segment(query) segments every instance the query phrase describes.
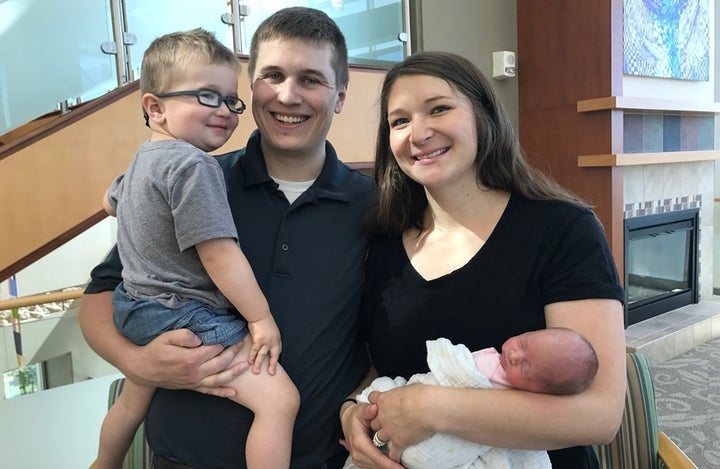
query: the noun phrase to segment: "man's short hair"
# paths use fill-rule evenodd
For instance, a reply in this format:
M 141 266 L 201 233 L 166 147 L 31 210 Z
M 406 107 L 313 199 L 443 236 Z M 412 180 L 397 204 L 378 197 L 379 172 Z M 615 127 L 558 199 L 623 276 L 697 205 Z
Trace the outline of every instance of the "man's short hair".
M 290 7 L 278 11 L 263 21 L 252 36 L 248 66 L 248 70 L 251 80 L 253 79 L 259 47 L 261 43 L 277 39 L 286 40 L 297 39 L 309 44 L 321 46 L 327 44 L 331 46 L 333 51 L 331 65 L 335 74 L 335 81 L 336 87 L 341 87 L 347 84 L 349 80 L 348 55 L 345 38 L 336 23 L 325 13 L 316 9 L 304 7 Z

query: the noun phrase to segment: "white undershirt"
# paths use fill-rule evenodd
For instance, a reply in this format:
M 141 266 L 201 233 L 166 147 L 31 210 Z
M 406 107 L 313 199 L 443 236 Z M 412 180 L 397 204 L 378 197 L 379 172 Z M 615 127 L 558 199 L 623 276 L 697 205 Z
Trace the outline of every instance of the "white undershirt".
M 290 204 L 291 204 L 304 192 L 314 183 L 315 179 L 307 181 L 299 181 L 301 182 L 283 180 L 273 177 L 272 178 L 278 185 L 279 190 L 283 192 Z

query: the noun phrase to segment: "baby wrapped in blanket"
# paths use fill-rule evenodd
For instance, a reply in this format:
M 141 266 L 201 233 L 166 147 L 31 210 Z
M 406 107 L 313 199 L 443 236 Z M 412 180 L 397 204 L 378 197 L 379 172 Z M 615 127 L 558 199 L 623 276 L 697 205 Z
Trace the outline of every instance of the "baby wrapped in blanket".
M 491 348 L 480 350 L 472 353 L 462 344 L 454 345 L 444 337 L 426 342 L 429 373 L 413 375 L 410 379 L 382 377 L 376 378 L 357 398 L 358 402 L 367 403 L 370 392 L 377 391 L 383 392 L 399 386 L 415 383 L 455 387 L 508 389 L 513 388 L 555 394 L 574 394 L 582 391 L 590 384 L 597 370 L 597 358 L 590 344 L 581 336 L 573 331 L 563 328 L 549 328 L 512 337 L 502 345 L 502 354 Z M 514 469 L 527 468 L 538 469 L 551 467 L 547 452 L 497 448 L 470 442 L 448 434 L 435 434 L 429 438 L 404 450 L 400 462 L 409 469 L 470 468 Z M 349 457 L 344 469 L 356 468 Z

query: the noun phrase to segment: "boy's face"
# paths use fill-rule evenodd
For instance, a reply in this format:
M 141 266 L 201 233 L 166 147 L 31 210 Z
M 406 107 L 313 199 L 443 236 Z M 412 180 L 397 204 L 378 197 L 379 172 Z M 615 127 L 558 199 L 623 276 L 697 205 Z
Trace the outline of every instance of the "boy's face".
M 335 74 L 331 65 L 332 49 L 330 44 L 318 45 L 292 39 L 276 39 L 259 44 L 255 71 L 251 81 L 252 103 L 253 116 L 262 135 L 263 151 L 274 155 L 287 154 L 307 158 L 324 155 L 325 141 L 333 119 L 333 114 L 341 112 L 346 94 L 346 84 L 336 85 Z
M 213 151 L 225 144 L 238 125 L 239 115 L 230 111 L 224 102 L 217 108 L 201 105 L 196 96 L 175 96 L 159 99 L 162 112 L 159 122 L 153 118 L 154 128 L 161 139 L 165 136 L 186 141 L 206 152 Z M 194 91 L 202 89 L 214 90 L 223 96 L 237 96 L 238 76 L 237 70 L 228 65 L 219 64 L 188 66 L 184 77 L 174 82 L 172 87 L 165 92 L 186 91 Z

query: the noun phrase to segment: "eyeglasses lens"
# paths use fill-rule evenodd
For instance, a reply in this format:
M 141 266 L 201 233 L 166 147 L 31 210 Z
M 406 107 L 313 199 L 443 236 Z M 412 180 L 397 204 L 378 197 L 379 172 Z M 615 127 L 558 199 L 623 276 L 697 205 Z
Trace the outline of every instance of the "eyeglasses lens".
M 212 90 L 203 90 L 198 92 L 197 96 L 200 103 L 204 105 L 217 108 L 221 105 L 224 101 L 232 112 L 241 113 L 244 111 L 244 104 L 238 97 L 228 96 L 224 97 L 220 94 Z
M 222 96 L 220 94 L 210 91 L 202 91 L 198 93 L 198 99 L 201 104 L 213 107 L 219 107 L 221 103 Z

